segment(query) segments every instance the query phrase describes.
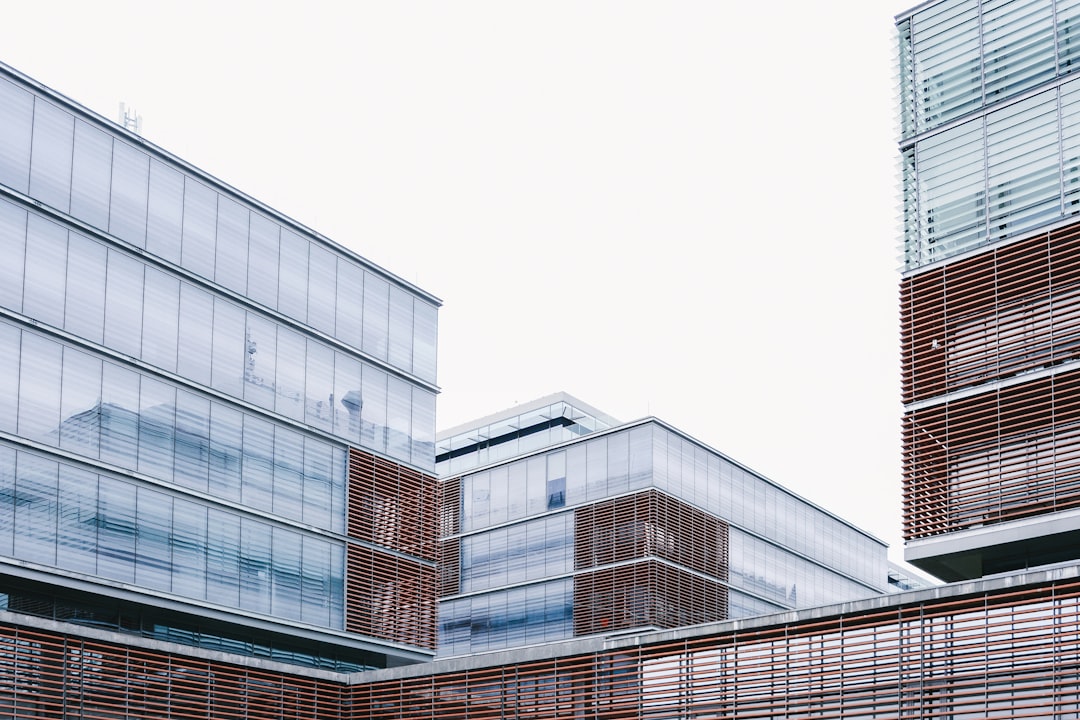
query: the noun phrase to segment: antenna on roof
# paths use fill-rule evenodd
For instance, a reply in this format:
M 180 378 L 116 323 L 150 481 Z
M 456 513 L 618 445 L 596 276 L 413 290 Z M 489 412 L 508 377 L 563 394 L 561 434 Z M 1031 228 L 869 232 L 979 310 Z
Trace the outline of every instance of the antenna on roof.
M 134 108 L 128 106 L 123 102 L 119 102 L 119 123 L 126 129 L 137 134 L 141 135 L 142 129 L 142 116 L 137 113 Z

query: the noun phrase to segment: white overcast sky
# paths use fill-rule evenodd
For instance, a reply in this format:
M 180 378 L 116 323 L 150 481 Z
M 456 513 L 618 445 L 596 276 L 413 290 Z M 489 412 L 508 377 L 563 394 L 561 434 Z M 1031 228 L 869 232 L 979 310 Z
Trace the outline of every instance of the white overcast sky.
M 653 414 L 891 543 L 890 558 L 901 559 L 896 144 L 893 16 L 909 6 L 894 0 L 773 1 L 441 2 L 154 2 L 9 2 L 0 16 L 0 60 L 113 120 L 121 100 L 143 115 L 144 137 L 444 299 L 440 316 L 438 425 L 445 428 L 561 389 L 625 421 Z

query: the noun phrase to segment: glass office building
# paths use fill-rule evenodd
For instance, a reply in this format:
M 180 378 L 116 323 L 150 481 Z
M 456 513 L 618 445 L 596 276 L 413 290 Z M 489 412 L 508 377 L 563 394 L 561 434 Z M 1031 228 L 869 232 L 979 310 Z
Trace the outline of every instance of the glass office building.
M 0 457 L 0 608 L 156 637 L 327 666 L 377 667 L 427 659 L 434 644 L 434 426 L 438 299 L 6 66 L 0 65 Z
M 623 424 L 566 394 L 557 394 L 443 433 L 437 439 L 437 466 L 455 465 L 461 472 L 444 474 L 441 553 L 440 655 L 456 655 L 590 635 L 676 627 L 861 598 L 886 591 L 886 546 L 880 541 L 655 418 Z
M 1080 557 L 1080 277 L 1080 72 L 1080 3 L 1073 0 L 952 0 L 924 4 L 898 17 L 903 178 L 902 307 L 905 524 L 906 559 L 945 580 L 958 580 Z

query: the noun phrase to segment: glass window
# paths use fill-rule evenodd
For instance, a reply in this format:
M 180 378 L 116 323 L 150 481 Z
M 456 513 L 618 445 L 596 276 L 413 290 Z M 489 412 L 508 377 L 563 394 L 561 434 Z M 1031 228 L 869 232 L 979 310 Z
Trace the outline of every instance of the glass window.
M 214 300 L 212 387 L 234 397 L 243 397 L 242 381 L 247 357 L 247 346 L 245 340 L 246 320 L 245 313 L 240 307 L 219 297 Z
M 57 565 L 62 568 L 91 575 L 96 574 L 98 517 L 97 509 L 98 495 L 98 476 L 94 473 L 62 463 L 59 467 L 58 542 Z
M 31 213 L 28 224 L 28 239 L 25 258 L 25 278 L 23 312 L 39 321 L 59 328 L 63 325 L 68 236 L 67 229 Z
M 364 284 L 363 325 L 363 351 L 383 360 L 387 360 L 388 346 L 389 300 L 389 283 L 376 275 L 366 272 Z
M 185 183 L 184 210 L 182 240 L 182 263 L 184 267 L 208 279 L 214 277 L 216 221 L 217 209 L 217 193 L 187 176 Z
M 18 311 L 22 311 L 23 285 L 27 212 L 5 201 L 0 200 L 0 253 L 5 260 L 0 266 L 0 306 Z M 0 80 L 0 93 L 2 93 L 4 83 Z M 0 116 L 4 112 L 0 108 Z
M 244 398 L 261 407 L 273 409 L 275 400 L 274 394 L 277 356 L 277 324 L 249 311 L 246 315 L 247 326 L 246 335 L 246 349 L 244 373 Z
M 16 453 L 14 449 L 0 446 L 0 555 L 13 556 L 14 530 L 14 519 L 16 500 Z
M 175 464 L 174 469 L 176 482 L 186 487 L 205 492 L 208 486 L 210 450 L 210 401 L 178 388 L 176 400 L 175 453 Z
M 0 184 L 6 185 L 20 192 L 27 192 L 29 183 L 34 104 L 34 96 L 5 80 L 0 78 L 0 125 L 4 130 L 0 135 Z
M 284 314 L 299 321 L 305 321 L 307 316 L 308 278 L 308 252 L 309 242 L 302 237 L 288 230 L 282 229 L 280 237 L 280 255 L 281 261 L 279 267 L 278 309 Z
M 331 580 L 331 546 L 323 539 L 307 536 L 302 538 L 302 557 L 303 561 L 301 582 L 302 612 L 302 622 L 326 626 L 330 621 Z
M 363 404 L 362 393 L 362 364 L 357 360 L 343 353 L 338 353 L 335 359 L 334 371 L 335 375 L 333 397 L 335 431 L 337 435 L 355 443 L 360 440 L 360 422 Z
M 29 195 L 46 204 L 65 212 L 69 210 L 74 121 L 72 115 L 37 97 L 34 107 L 32 158 Z
M 257 213 L 250 213 L 250 230 L 248 248 L 248 294 L 254 300 L 272 308 L 276 308 L 278 299 L 279 241 L 280 228 L 276 223 Z
M 149 157 L 144 153 L 121 141 L 115 141 L 113 151 L 113 164 L 110 221 L 109 229 L 111 233 L 139 247 L 146 247 L 147 203 L 149 181 Z
M 335 329 L 337 339 L 359 350 L 362 345 L 362 321 L 364 272 L 360 267 L 344 259 L 339 259 L 337 266 L 337 287 Z
M 309 521 L 304 516 L 304 437 L 299 433 L 280 425 L 274 428 L 273 465 L 272 489 L 273 493 L 273 511 L 282 516 Z M 319 498 L 329 505 L 328 486 L 324 498 Z M 326 527 L 322 523 L 318 527 Z
M 308 324 L 332 336 L 335 332 L 337 260 L 336 255 L 316 244 L 310 244 L 309 253 L 307 320 Z
M 60 418 L 61 348 L 58 344 L 29 332 L 23 332 L 22 349 L 18 391 L 19 403 L 18 433 L 28 438 L 53 445 L 51 438 L 58 430 Z
M 270 526 L 245 518 L 241 524 L 240 575 L 239 579 L 241 607 L 247 610 L 268 614 L 271 610 L 271 574 L 272 566 L 271 549 L 272 539 Z
M 304 337 L 289 328 L 278 326 L 277 343 L 278 357 L 276 365 L 277 377 L 275 385 L 276 399 L 276 412 L 300 421 L 304 420 L 305 368 L 306 362 L 306 342 Z
M 191 380 L 209 386 L 211 377 L 211 358 L 213 318 L 213 297 L 202 290 L 186 283 L 181 283 L 180 290 L 178 373 Z
M 122 252 L 110 249 L 108 255 L 105 313 L 105 344 L 109 347 L 137 358 L 141 354 L 142 340 L 143 282 L 143 263 Z
M 92 458 L 98 458 L 101 414 L 101 385 L 102 363 L 99 359 L 72 347 L 63 347 L 63 367 L 61 409 L 61 420 L 59 436 L 59 445 L 64 448 Z
M 292 477 L 292 465 L 285 472 L 293 482 L 302 483 L 302 522 L 321 528 L 332 529 L 331 516 L 334 509 L 341 510 L 342 500 L 333 498 L 332 481 L 332 448 L 323 442 L 309 437 L 304 439 L 303 470 L 303 477 Z M 285 446 L 289 457 L 283 458 L 283 462 L 294 462 L 292 455 L 296 450 L 295 445 L 288 441 Z M 292 497 L 282 497 L 282 504 L 290 502 Z
M 273 504 L 274 460 L 274 428 L 271 422 L 247 414 L 244 418 L 243 433 L 242 502 L 247 506 L 263 510 L 271 510 Z
M 306 400 L 305 411 L 307 423 L 329 432 L 333 431 L 334 377 L 334 351 L 322 343 L 309 339 L 307 345 L 305 389 Z
M 361 423 L 361 443 L 378 452 L 386 452 L 386 410 L 387 406 L 386 391 L 386 373 L 369 366 L 365 368 L 363 379 L 363 409 Z
M 413 296 L 397 286 L 391 286 L 389 290 L 389 347 L 388 360 L 391 364 L 412 373 L 412 356 L 414 331 L 413 324 Z
M 208 508 L 206 544 L 207 552 L 207 597 L 219 603 L 239 607 L 240 549 L 241 545 L 240 532 L 240 518 L 231 513 L 213 508 Z
M 415 337 L 413 349 L 413 372 L 420 378 L 433 383 L 436 381 L 437 339 L 437 308 L 423 301 L 416 299 L 414 305 L 414 327 Z
M 104 230 L 108 227 L 109 201 L 112 169 L 112 136 L 80 120 L 75 120 L 72 174 L 71 215 L 97 228 Z
M 14 554 L 16 558 L 27 561 L 50 564 L 56 563 L 57 504 L 58 496 L 57 463 L 23 451 L 18 454 L 16 465 L 16 498 L 14 518 Z
M 146 248 L 149 252 L 175 263 L 179 263 L 181 259 L 183 214 L 184 210 L 184 176 L 174 169 L 151 158 L 149 168 L 149 175 Z
M 134 372 L 104 361 L 102 377 L 102 401 L 100 413 L 101 459 L 119 466 L 130 468 L 136 467 L 138 442 L 137 427 L 139 404 L 139 375 Z
M 396 458 L 410 459 L 411 441 L 411 385 L 397 377 L 389 376 L 387 390 L 387 420 L 388 436 L 387 452 Z
M 140 409 L 138 421 L 139 441 L 139 450 L 138 471 L 153 477 L 171 481 L 173 478 L 176 417 L 176 390 L 173 386 L 143 375 L 140 387 Z
M 21 354 L 21 330 L 0 321 L 0 431 L 15 433 L 17 428 L 20 378 L 19 373 Z
M 206 567 L 209 550 L 207 546 L 207 508 L 201 504 L 176 497 L 173 504 L 173 512 L 174 522 L 171 540 L 174 572 L 173 583 L 176 591 L 188 597 L 199 599 L 206 599 Z
M 141 586 L 166 591 L 171 590 L 173 570 L 170 541 L 170 536 L 172 529 L 172 498 L 168 495 L 149 488 L 141 487 L 137 489 L 136 582 Z M 188 590 L 184 589 L 180 592 L 186 594 Z
M 145 272 L 143 340 L 141 357 L 144 361 L 171 372 L 175 372 L 177 363 L 179 323 L 179 302 L 180 284 L 177 279 L 147 265 Z
M 210 492 L 218 497 L 233 500 L 239 500 L 241 495 L 241 459 L 243 416 L 241 412 L 218 403 L 211 403 L 209 456 Z
M 65 329 L 74 334 L 100 344 L 103 339 L 106 303 L 107 251 L 105 246 L 78 233 L 72 232 L 69 236 L 67 278 L 67 289 L 70 299 L 65 305 Z
M 302 619 L 301 582 L 301 537 L 298 533 L 279 527 L 273 527 L 273 538 L 272 560 L 273 566 L 273 611 L 275 616 L 298 620 Z
M 135 581 L 136 524 L 136 488 L 128 483 L 102 475 L 99 479 L 98 575 L 111 579 L 130 583 Z
M 244 206 L 224 196 L 218 196 L 218 214 L 217 218 L 215 280 L 220 284 L 242 294 L 247 294 L 247 274 L 249 210 Z

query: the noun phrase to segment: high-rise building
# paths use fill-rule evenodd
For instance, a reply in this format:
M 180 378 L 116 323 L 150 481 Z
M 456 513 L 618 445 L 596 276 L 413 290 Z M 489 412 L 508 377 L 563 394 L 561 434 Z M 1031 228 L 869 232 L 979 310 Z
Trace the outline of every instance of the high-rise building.
M 442 484 L 441 586 L 439 655 L 458 655 L 585 636 L 671 628 L 858 599 L 887 591 L 886 544 L 654 417 L 624 424 L 563 392 L 439 433 L 435 455 Z
M 146 637 L 346 670 L 424 661 L 434 654 L 436 601 L 434 443 L 436 298 L 8 67 L 0 69 L 0 609 Z
M 1080 3 L 1070 0 L 948 0 L 924 4 L 899 17 L 902 164 L 903 168 L 902 336 L 904 423 L 904 529 L 907 561 L 945 580 L 966 579 L 1080 557 L 1080 73 Z

